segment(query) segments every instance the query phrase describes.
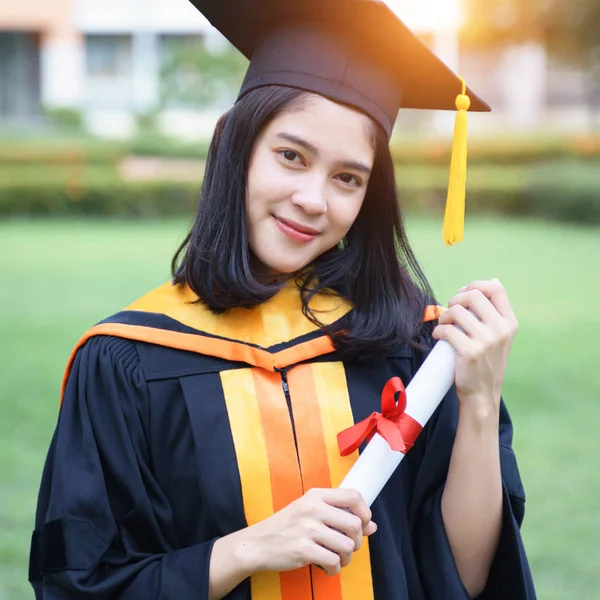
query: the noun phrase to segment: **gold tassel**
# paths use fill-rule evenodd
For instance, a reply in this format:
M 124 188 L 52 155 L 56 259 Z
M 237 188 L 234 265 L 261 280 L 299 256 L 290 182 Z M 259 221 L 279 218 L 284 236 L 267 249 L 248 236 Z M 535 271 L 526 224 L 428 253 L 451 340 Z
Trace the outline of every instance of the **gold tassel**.
M 454 133 L 450 171 L 450 178 L 442 236 L 446 245 L 453 245 L 464 239 L 464 225 L 467 160 L 467 135 L 468 123 L 467 112 L 470 106 L 470 99 L 466 94 L 466 82 L 461 78 L 462 84 L 462 93 L 457 96 L 456 101 L 457 110 Z

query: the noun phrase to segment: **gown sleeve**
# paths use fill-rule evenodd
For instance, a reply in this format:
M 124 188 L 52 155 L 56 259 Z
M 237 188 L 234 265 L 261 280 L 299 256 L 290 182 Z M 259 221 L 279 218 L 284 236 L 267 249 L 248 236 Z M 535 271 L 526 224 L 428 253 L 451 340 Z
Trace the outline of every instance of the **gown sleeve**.
M 410 511 L 413 540 L 419 574 L 428 600 L 467 600 L 469 596 L 461 581 L 453 556 L 442 519 L 441 502 L 458 422 L 458 400 L 454 385 L 422 433 L 424 443 L 420 446 L 424 456 L 416 478 Z M 535 591 L 520 531 L 525 511 L 525 494 L 512 446 L 513 428 L 504 400 L 500 405 L 499 440 L 503 498 L 502 525 L 499 543 L 485 589 L 477 599 L 481 600 L 535 600 Z
M 208 576 L 210 555 L 214 539 L 186 547 L 177 547 L 171 530 L 168 503 L 153 476 L 144 425 L 148 410 L 147 387 L 135 346 L 131 341 L 107 337 L 91 338 L 77 353 L 67 384 L 57 424 L 43 471 L 31 548 L 29 578 L 34 588 L 36 599 L 55 600 L 80 598 L 129 600 L 134 599 L 178 600 L 182 598 L 204 600 L 208 599 Z

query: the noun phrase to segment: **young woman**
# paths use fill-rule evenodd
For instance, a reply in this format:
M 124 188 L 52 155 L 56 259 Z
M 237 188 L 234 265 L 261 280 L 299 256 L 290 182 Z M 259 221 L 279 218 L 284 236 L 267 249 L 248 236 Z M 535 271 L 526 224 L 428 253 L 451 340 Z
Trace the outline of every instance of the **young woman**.
M 60 414 L 43 475 L 31 552 L 30 577 L 38 598 L 325 600 L 400 600 L 482 598 L 531 599 L 535 594 L 519 531 L 524 512 L 524 494 L 511 445 L 512 428 L 500 394 L 507 358 L 518 323 L 499 281 L 474 281 L 450 300 L 447 312 L 432 310 L 431 292 L 407 241 L 395 190 L 394 170 L 387 143 L 394 111 L 388 77 L 381 77 L 381 62 L 334 26 L 333 12 L 319 25 L 278 15 L 279 27 L 256 36 L 249 73 L 237 104 L 220 120 L 212 142 L 195 224 L 173 262 L 174 279 L 88 331 L 74 351 L 66 373 Z M 359 453 L 341 456 L 336 435 L 380 409 L 383 388 L 396 376 L 407 385 L 437 339 L 446 339 L 457 349 L 456 383 L 371 508 L 355 490 L 337 488 Z M 197 4 L 226 33 L 229 16 L 246 5 L 223 1 Z M 340 0 L 336 8 L 372 7 L 370 16 L 402 28 L 400 21 L 374 1 Z M 350 48 L 355 56 L 335 71 L 336 56 Z M 431 55 L 428 59 L 444 78 L 450 75 Z M 401 38 L 423 51 L 404 28 Z

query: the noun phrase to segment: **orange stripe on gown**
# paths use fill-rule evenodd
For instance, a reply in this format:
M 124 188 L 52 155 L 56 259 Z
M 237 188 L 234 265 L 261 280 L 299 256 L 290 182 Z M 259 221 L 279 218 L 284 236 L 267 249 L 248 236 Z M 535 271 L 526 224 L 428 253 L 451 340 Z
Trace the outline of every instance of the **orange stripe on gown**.
M 303 495 L 302 483 L 289 412 L 283 391 L 280 373 L 267 372 L 261 369 L 253 369 L 253 376 L 267 449 L 274 512 L 278 512 Z M 280 573 L 281 593 L 282 600 L 311 600 L 311 584 L 309 567 Z
M 358 452 L 341 458 L 337 443 L 337 433 L 353 425 L 354 421 L 348 393 L 344 367 L 341 362 L 298 365 L 288 372 L 288 377 L 305 492 L 314 487 L 326 488 L 338 486 L 358 457 Z M 319 569 L 312 567 L 314 600 L 373 600 L 373 590 L 368 540 L 364 538 L 361 549 L 354 553 L 351 563 L 336 577 L 329 578 Z
M 280 375 L 260 369 L 242 369 L 222 372 L 221 378 L 239 469 L 245 515 L 249 526 L 267 518 L 302 495 L 302 486 L 289 413 L 282 388 Z M 261 572 L 251 576 L 251 592 L 253 600 L 308 600 L 312 598 L 309 567 L 293 571 L 280 573 L 274 572 Z

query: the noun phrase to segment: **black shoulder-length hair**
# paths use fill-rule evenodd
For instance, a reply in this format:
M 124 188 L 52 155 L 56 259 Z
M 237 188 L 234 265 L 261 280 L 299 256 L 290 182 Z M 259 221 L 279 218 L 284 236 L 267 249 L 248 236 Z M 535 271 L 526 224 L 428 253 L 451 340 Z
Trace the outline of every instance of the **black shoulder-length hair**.
M 384 356 L 394 344 L 402 341 L 416 346 L 415 338 L 422 327 L 424 310 L 433 294 L 408 242 L 397 194 L 393 161 L 390 154 L 387 137 L 381 128 L 373 122 L 375 159 L 362 208 L 343 242 L 320 256 L 295 278 L 302 291 L 303 313 L 327 333 L 344 359 L 370 362 Z M 187 283 L 204 305 L 217 314 L 235 307 L 252 307 L 261 304 L 278 292 L 282 284 L 267 282 L 253 271 L 245 215 L 246 187 L 250 158 L 254 143 L 262 129 L 277 116 L 301 107 L 309 94 L 301 90 L 278 86 L 255 89 L 237 102 L 219 121 L 209 148 L 203 185 L 194 224 L 171 262 L 175 284 Z M 339 294 L 350 301 L 354 308 L 342 320 L 329 327 L 323 325 L 309 307 L 310 298 L 318 292 Z

